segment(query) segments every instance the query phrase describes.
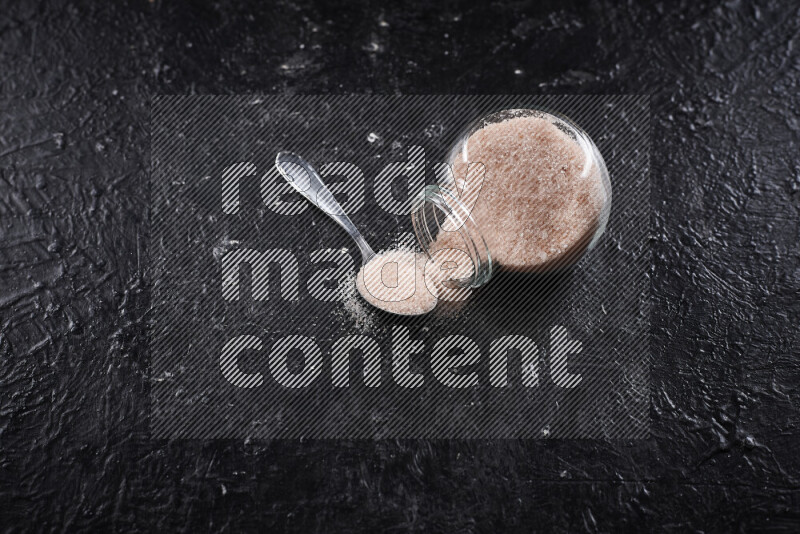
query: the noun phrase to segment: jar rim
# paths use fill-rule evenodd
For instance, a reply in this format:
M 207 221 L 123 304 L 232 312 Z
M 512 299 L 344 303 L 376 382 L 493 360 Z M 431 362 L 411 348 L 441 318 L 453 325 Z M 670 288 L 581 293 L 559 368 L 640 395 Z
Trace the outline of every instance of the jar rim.
M 411 215 L 414 233 L 425 254 L 430 258 L 436 250 L 431 251 L 431 245 L 436 242 L 437 231 L 458 231 L 465 245 L 466 251 L 472 262 L 473 270 L 471 277 L 449 280 L 455 287 L 478 287 L 483 285 L 492 277 L 493 263 L 488 245 L 470 211 L 453 191 L 445 187 L 431 184 L 425 187 L 416 198 Z M 448 221 L 456 227 L 451 230 L 445 230 L 436 215 L 437 210 L 445 215 Z

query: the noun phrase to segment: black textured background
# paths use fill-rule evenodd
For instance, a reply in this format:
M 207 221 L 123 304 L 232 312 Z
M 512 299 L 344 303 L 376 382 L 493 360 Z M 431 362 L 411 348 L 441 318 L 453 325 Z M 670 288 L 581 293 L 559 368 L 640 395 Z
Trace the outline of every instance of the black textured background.
M 4 1 L 0 10 L 0 281 L 0 496 L 0 524 L 5 531 L 154 530 L 431 531 L 797 531 L 800 526 L 800 366 L 798 362 L 800 164 L 795 144 L 800 133 L 800 13 L 795 2 L 542 2 L 530 1 L 465 5 L 446 3 L 391 9 L 380 3 L 184 3 L 161 1 L 74 3 Z M 146 272 L 149 95 L 192 92 L 373 93 L 651 93 L 653 109 L 653 436 L 647 441 L 153 442 L 146 435 L 148 283 Z

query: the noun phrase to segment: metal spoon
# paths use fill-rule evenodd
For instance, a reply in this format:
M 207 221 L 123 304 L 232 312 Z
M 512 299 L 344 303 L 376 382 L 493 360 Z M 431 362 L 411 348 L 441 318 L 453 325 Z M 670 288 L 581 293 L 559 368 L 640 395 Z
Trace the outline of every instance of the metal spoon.
M 299 155 L 289 152 L 279 152 L 276 157 L 276 166 L 281 175 L 300 193 L 307 199 L 327 214 L 346 231 L 356 243 L 362 255 L 362 261 L 365 266 L 376 254 L 366 241 L 323 182 L 321 177 L 311 165 Z
M 363 268 L 366 269 L 369 262 L 376 257 L 376 253 L 372 249 L 325 185 L 320 176 L 310 164 L 297 154 L 286 152 L 279 152 L 276 158 L 276 166 L 281 175 L 299 192 L 307 199 L 327 214 L 345 230 L 357 244 L 362 255 Z M 359 291 L 370 304 L 390 313 L 402 315 L 421 315 L 432 310 L 438 299 L 433 295 L 432 306 L 419 308 L 419 310 L 398 308 L 396 303 L 401 301 L 392 300 L 370 299 L 362 291 L 359 286 Z M 421 302 L 426 306 L 431 304 L 430 298 L 431 294 L 426 288 L 422 288 L 425 293 L 420 293 L 423 299 Z M 416 283 L 417 271 L 414 271 L 411 282 Z M 416 257 L 412 255 L 412 261 L 416 261 Z M 371 294 L 368 289 L 363 289 Z M 418 264 L 414 264 L 416 270 Z

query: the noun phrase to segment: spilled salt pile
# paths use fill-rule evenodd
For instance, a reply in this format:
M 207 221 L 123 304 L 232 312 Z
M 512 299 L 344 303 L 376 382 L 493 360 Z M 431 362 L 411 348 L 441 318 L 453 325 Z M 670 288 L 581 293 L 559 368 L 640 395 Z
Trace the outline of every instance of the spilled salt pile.
M 361 267 L 356 280 L 357 289 L 367 302 L 378 308 L 392 313 L 404 315 L 418 315 L 427 313 L 434 309 L 438 301 L 438 296 L 430 291 L 425 281 L 425 267 L 428 256 L 406 249 L 395 249 L 382 252 L 374 257 L 365 265 Z
M 343 281 L 339 289 L 339 295 L 342 305 L 336 312 L 339 317 L 348 319 L 356 330 L 363 332 L 368 332 L 374 330 L 375 320 L 375 315 L 371 308 L 360 296 L 356 287 L 356 279 L 357 273 L 351 272 Z

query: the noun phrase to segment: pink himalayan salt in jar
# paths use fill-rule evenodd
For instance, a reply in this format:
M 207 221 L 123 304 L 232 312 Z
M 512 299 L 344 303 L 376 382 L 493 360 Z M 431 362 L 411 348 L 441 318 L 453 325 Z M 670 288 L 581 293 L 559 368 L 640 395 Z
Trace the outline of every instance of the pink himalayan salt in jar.
M 606 226 L 611 206 L 611 186 L 606 165 L 596 146 L 586 133 L 566 117 L 534 109 L 510 109 L 491 114 L 473 123 L 458 140 L 450 152 L 449 162 L 452 172 L 439 177 L 440 185 L 428 185 L 417 198 L 411 215 L 416 238 L 427 255 L 445 261 L 450 257 L 468 257 L 472 265 L 461 278 L 453 278 L 451 284 L 461 287 L 479 287 L 486 283 L 497 268 L 526 272 L 544 272 L 572 265 L 597 243 Z

